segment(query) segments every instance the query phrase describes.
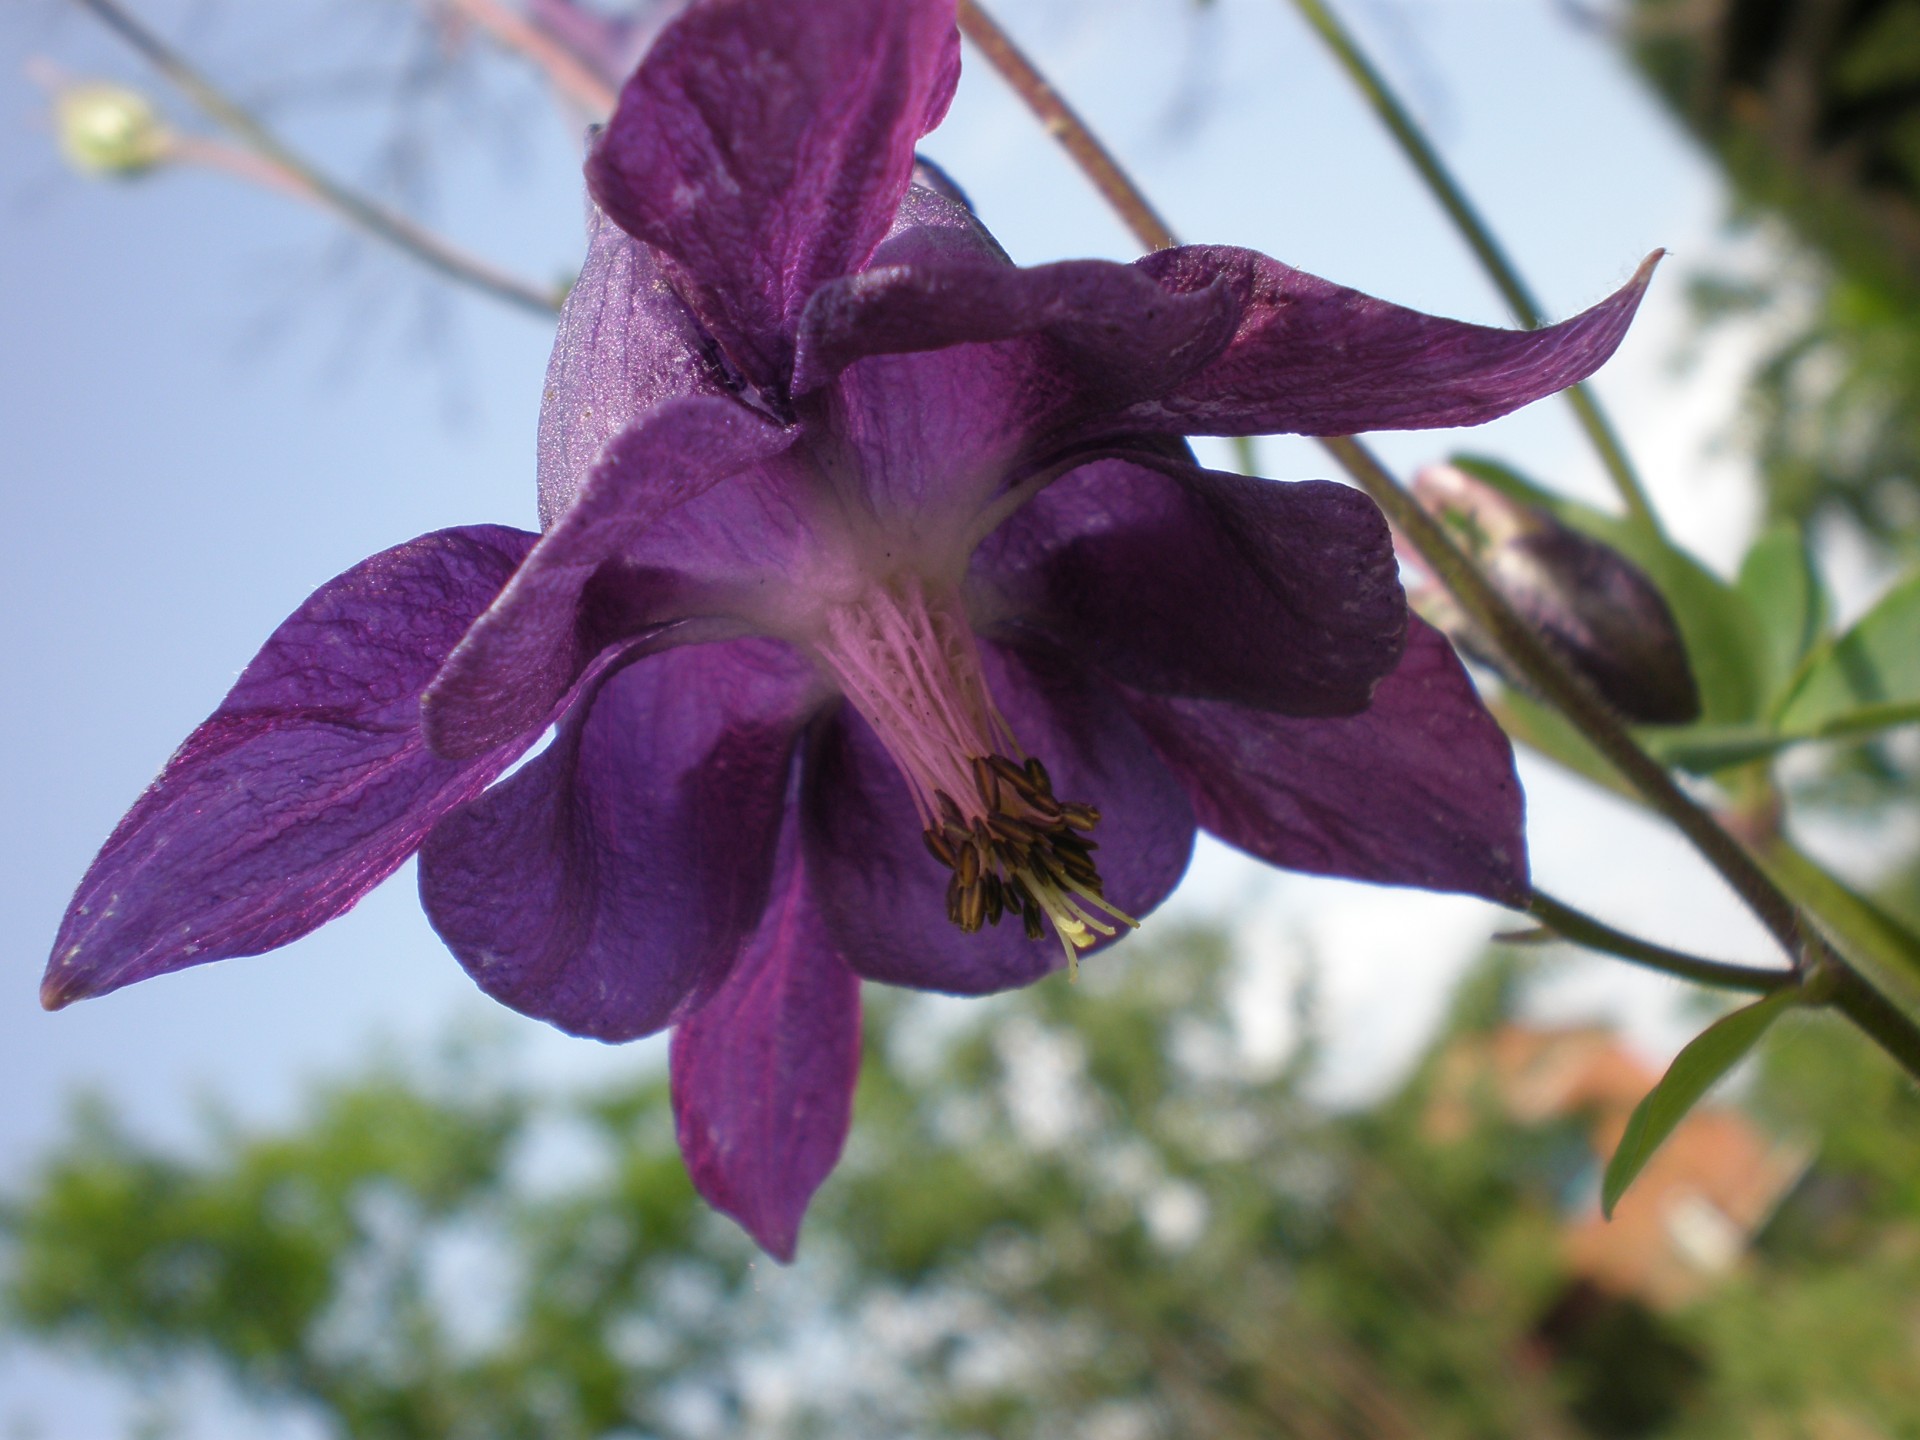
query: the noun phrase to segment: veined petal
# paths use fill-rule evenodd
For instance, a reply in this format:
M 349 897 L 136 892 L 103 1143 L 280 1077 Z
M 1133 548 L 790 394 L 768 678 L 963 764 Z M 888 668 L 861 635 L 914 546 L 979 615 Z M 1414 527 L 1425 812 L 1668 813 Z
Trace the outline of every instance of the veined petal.
M 959 73 L 953 0 L 837 0 L 831 5 L 799 5 L 790 0 L 701 0 L 663 32 L 624 92 L 588 163 L 589 188 L 618 225 L 660 250 L 677 286 L 744 376 L 774 402 L 785 398 L 799 313 L 820 283 L 859 268 L 887 232 L 912 171 L 914 143 L 943 117 Z
M 1411 619 L 1406 655 L 1363 713 L 1340 719 L 1298 719 L 1232 704 L 1133 694 L 1128 701 L 1166 763 L 1188 788 L 1202 828 L 1263 860 L 1288 869 L 1390 884 L 1471 893 L 1511 905 L 1524 905 L 1529 889 L 1523 805 L 1509 742 L 1485 709 L 1447 640 L 1418 618 Z
M 946 912 L 947 871 L 928 854 L 907 785 L 871 728 L 849 707 L 821 727 L 806 761 L 805 852 L 825 922 L 854 970 L 869 980 L 952 993 L 981 994 L 1024 985 L 1061 966 L 1064 954 L 1056 937 L 1029 940 L 1013 920 L 969 934 L 951 923 Z M 983 664 L 994 699 L 1021 745 L 1047 765 L 1057 796 L 1097 807 L 1102 817 L 1092 834 L 1107 898 L 1138 919 L 1171 893 L 1190 859 L 1195 822 L 1190 804 L 1111 685 L 1040 647 L 1025 651 L 983 644 Z
M 505 1004 L 573 1033 L 611 1041 L 627 1040 L 668 1025 L 719 985 L 762 916 L 788 790 L 794 740 L 819 683 L 810 665 L 776 641 L 747 640 L 671 650 L 619 669 L 565 719 L 553 744 L 522 769 L 443 821 L 421 850 L 421 899 L 432 925 L 484 991 Z
M 931 351 L 957 345 L 1039 336 L 1046 342 L 1031 361 L 1035 370 L 1054 370 L 1089 414 L 1166 393 L 1215 357 L 1233 336 L 1240 313 L 1235 286 L 1228 278 L 1174 293 L 1135 266 L 1096 260 L 1069 261 L 1023 269 L 974 252 L 963 231 L 929 225 L 890 240 L 867 270 L 826 283 L 813 295 L 801 320 L 795 390 L 813 389 L 864 356 Z
M 658 518 L 727 477 L 791 444 L 794 432 L 775 427 L 732 399 L 691 396 L 667 401 L 648 412 L 608 445 L 569 509 L 543 537 L 507 589 L 461 641 L 427 691 L 422 708 L 424 728 L 436 752 L 455 759 L 479 753 L 542 721 L 603 648 L 634 633 L 641 621 L 624 613 L 621 626 L 602 625 L 598 614 L 583 613 L 582 598 L 597 571 L 642 536 Z
M 1293 269 L 1256 252 L 1228 247 L 1185 247 L 1147 256 L 1137 266 L 1176 295 L 1229 282 L 1241 297 L 1240 319 L 1232 341 L 1213 362 L 1156 398 L 1135 403 L 1119 419 L 1119 424 L 1156 433 L 1230 435 L 1272 433 L 1340 435 L 1387 429 L 1455 427 L 1484 423 L 1585 378 L 1610 357 L 1627 330 L 1662 251 L 1646 259 L 1628 285 L 1573 319 L 1535 331 L 1513 331 L 1448 320 L 1399 307 Z
M 726 394 L 720 373 L 709 353 L 710 343 L 648 249 L 592 208 L 587 258 L 562 310 L 543 394 L 539 431 L 538 478 L 542 527 L 551 528 L 567 509 L 608 443 L 653 407 L 676 396 Z
M 812 896 L 793 818 L 783 834 L 769 905 L 724 985 L 674 1030 L 671 1047 L 671 1088 L 679 1144 L 697 1189 L 714 1207 L 736 1219 L 767 1252 L 783 1262 L 791 1261 L 806 1205 L 839 1159 L 848 1131 L 860 1061 L 860 980 L 838 954 Z
M 1327 482 L 1283 483 L 1164 463 L 1164 472 L 1118 459 L 1082 466 L 1041 491 L 994 532 L 974 555 L 971 607 L 984 625 L 994 620 L 1040 631 L 1129 686 L 1161 693 L 1231 701 L 1294 715 L 1350 714 L 1361 709 L 1402 652 L 1407 613 L 1385 520 L 1362 492 Z
M 76 892 L 56 941 L 41 994 L 50 1008 L 189 965 L 275 949 L 342 913 L 403 862 L 442 815 L 477 793 L 535 738 L 546 719 L 456 763 L 429 752 L 418 724 L 419 696 L 457 640 L 504 586 L 537 537 L 501 527 L 477 526 L 432 533 L 373 557 L 318 589 L 271 637 L 212 716 L 192 733 L 110 837 Z

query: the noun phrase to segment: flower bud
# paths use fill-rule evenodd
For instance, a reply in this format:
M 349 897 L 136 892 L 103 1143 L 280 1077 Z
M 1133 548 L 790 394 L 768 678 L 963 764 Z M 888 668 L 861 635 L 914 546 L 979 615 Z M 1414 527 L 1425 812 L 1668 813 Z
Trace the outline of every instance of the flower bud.
M 59 146 L 68 163 L 87 175 L 128 178 L 145 173 L 167 157 L 171 138 L 150 101 L 135 91 L 111 83 L 93 82 L 66 87 L 54 101 Z
M 1700 717 L 1700 697 L 1678 626 L 1663 596 L 1641 570 L 1611 546 L 1567 526 L 1545 509 L 1518 501 L 1455 467 L 1441 464 L 1422 470 L 1413 483 L 1417 500 L 1450 529 L 1513 608 L 1563 655 L 1626 720 L 1647 724 L 1686 724 Z M 1499 655 L 1448 599 L 1430 618 L 1477 658 L 1499 669 Z

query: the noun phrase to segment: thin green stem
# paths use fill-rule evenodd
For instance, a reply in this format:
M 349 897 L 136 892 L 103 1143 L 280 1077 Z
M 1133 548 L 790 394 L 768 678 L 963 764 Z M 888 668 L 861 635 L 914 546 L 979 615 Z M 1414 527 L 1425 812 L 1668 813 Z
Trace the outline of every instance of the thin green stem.
M 1836 962 L 1833 972 L 1832 989 L 1825 1001 L 1848 1017 L 1856 1026 L 1873 1039 L 1912 1076 L 1920 1077 L 1920 1033 L 1907 1013 L 1874 988 L 1856 971 Z
M 559 295 L 501 271 L 459 249 L 413 221 L 334 180 L 294 151 L 182 56 L 141 23 L 116 0 L 73 0 L 128 44 L 172 82 L 197 107 L 286 177 L 292 186 L 369 235 L 396 248 L 442 276 L 528 311 L 549 317 L 558 310 Z
M 1291 0 L 1297 12 L 1324 43 L 1376 113 L 1468 245 L 1516 317 L 1525 327 L 1538 328 L 1546 323 L 1544 312 L 1502 247 L 1426 137 L 1421 127 L 1325 0 Z M 1588 388 L 1582 383 L 1564 392 L 1632 519 L 1657 532 L 1660 527 L 1646 492 L 1621 442 Z
M 977 0 L 958 0 L 958 23 L 962 33 L 1005 80 L 1065 150 L 1145 248 L 1151 251 L 1171 248 L 1179 243 L 1168 225 L 1081 118 Z
M 1799 977 L 1790 969 L 1747 966 L 1708 959 L 1646 941 L 1623 932 L 1536 889 L 1528 905 L 1529 911 L 1552 933 L 1570 942 L 1709 987 L 1759 993 L 1767 993 L 1796 985 Z

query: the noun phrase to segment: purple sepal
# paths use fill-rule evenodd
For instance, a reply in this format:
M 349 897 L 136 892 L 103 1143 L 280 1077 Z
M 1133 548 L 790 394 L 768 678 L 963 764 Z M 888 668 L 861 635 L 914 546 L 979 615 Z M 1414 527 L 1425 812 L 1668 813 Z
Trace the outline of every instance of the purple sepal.
M 1362 714 L 1340 719 L 1297 719 L 1229 704 L 1133 694 L 1130 707 L 1151 735 L 1161 758 L 1188 788 L 1201 828 L 1271 864 L 1298 871 L 1476 895 L 1522 907 L 1530 892 L 1524 834 L 1524 805 L 1509 742 L 1482 704 L 1447 640 L 1425 622 L 1411 617 L 1405 655 Z
M 631 613 L 622 616 L 621 634 L 604 633 L 579 603 L 597 571 L 638 539 L 663 515 L 716 483 L 791 444 L 793 433 L 770 424 L 733 400 L 689 395 L 658 405 L 608 444 L 573 503 L 544 536 L 497 601 L 461 641 L 428 689 L 421 706 L 425 732 L 436 752 L 456 759 L 479 753 L 538 724 L 608 644 L 643 627 Z
M 589 188 L 622 229 L 657 248 L 681 292 L 740 372 L 772 402 L 785 399 L 795 328 L 807 299 L 821 283 L 859 268 L 887 232 L 914 167 L 913 144 L 943 117 L 958 78 L 959 58 L 953 0 L 838 0 L 827 6 L 780 0 L 711 0 L 690 9 L 663 32 L 631 79 L 587 163 Z
M 1233 287 L 1225 281 L 1172 294 L 1135 266 L 1095 260 L 1068 261 L 1024 269 L 972 255 L 964 232 L 930 225 L 889 240 L 868 270 L 829 282 L 814 293 L 801 320 L 795 389 L 802 392 L 828 382 L 846 366 L 867 355 L 923 352 L 957 345 L 1039 336 L 1048 343 L 1030 364 L 1060 370 L 1089 412 L 1159 395 L 1211 361 L 1232 337 L 1239 314 Z
M 778 641 L 748 640 L 675 649 L 622 667 L 566 717 L 552 745 L 515 774 L 442 822 L 421 850 L 420 890 L 429 921 L 483 990 L 501 1002 L 571 1032 L 613 1042 L 634 1038 L 670 1024 L 718 986 L 764 909 L 798 728 L 817 682 L 812 668 Z
M 1299 271 L 1254 251 L 1209 245 L 1161 251 L 1136 263 L 1177 295 L 1229 282 L 1241 300 L 1240 324 L 1229 346 L 1210 364 L 1160 397 L 1130 406 L 1121 423 L 1155 433 L 1344 435 L 1376 430 L 1468 426 L 1494 419 L 1587 377 L 1611 356 L 1625 334 L 1662 252 L 1654 252 L 1620 291 L 1574 318 L 1536 331 L 1516 331 L 1457 322 L 1403 308 Z
M 43 985 L 42 1000 L 50 1009 L 168 971 L 284 945 L 343 912 L 402 863 L 441 816 L 478 792 L 535 738 L 545 719 L 457 762 L 431 754 L 419 727 L 419 697 L 449 651 L 531 551 L 537 537 L 503 527 L 479 526 L 437 531 L 375 556 L 319 588 L 271 637 L 212 716 L 192 733 L 110 837 L 79 887 L 59 931 Z
M 589 253 L 562 310 L 543 392 L 538 439 L 538 484 L 541 525 L 548 529 L 560 519 L 608 443 L 657 404 L 680 395 L 727 393 L 718 366 L 706 355 L 707 343 L 695 319 L 664 276 L 652 254 L 595 208 L 589 212 Z
M 1024 985 L 1065 964 L 1061 943 L 1051 931 L 1031 941 L 1013 919 L 968 935 L 947 919 L 945 893 L 950 873 L 929 857 L 905 782 L 868 725 L 849 707 L 821 728 L 807 766 L 806 853 L 822 912 L 847 961 L 862 977 L 890 984 L 961 994 L 982 994 Z M 1113 687 L 1059 654 L 1034 650 L 1031 658 L 1009 648 L 987 643 L 981 655 L 991 692 L 1011 728 L 1031 754 L 1042 756 L 1061 800 L 1096 803 L 1103 816 L 1092 837 L 1108 898 L 1138 920 L 1171 893 L 1190 860 L 1195 826 L 1192 807 Z
M 975 554 L 972 574 L 977 610 L 985 621 L 1005 614 L 1022 627 L 1037 628 L 1127 685 L 1151 691 L 1240 703 L 1296 715 L 1347 715 L 1360 710 L 1401 655 L 1407 613 L 1386 522 L 1361 492 L 1327 482 L 1276 482 L 1167 464 L 1161 470 L 1108 459 L 1081 467 L 1046 488 L 991 535 Z
M 861 1013 L 858 978 L 838 953 L 814 902 L 797 843 L 798 824 L 786 828 L 769 905 L 725 984 L 673 1032 L 670 1055 L 672 1097 L 680 1148 L 698 1191 L 716 1208 L 736 1219 L 764 1250 L 782 1262 L 791 1262 L 807 1203 L 837 1162 L 849 1129 L 860 1060 Z

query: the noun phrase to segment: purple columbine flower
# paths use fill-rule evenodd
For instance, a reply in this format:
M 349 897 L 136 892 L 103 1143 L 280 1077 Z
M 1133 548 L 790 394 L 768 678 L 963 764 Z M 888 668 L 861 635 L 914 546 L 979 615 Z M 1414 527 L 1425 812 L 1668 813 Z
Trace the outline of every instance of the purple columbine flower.
M 340 913 L 416 851 L 431 923 L 489 995 L 571 1032 L 619 1042 L 673 1025 L 672 1086 L 682 1146 L 698 1188 L 777 1257 L 791 1256 L 804 1207 L 843 1147 L 857 1068 L 860 979 L 971 995 L 1028 983 L 1122 931 L 1164 899 L 1186 867 L 1196 827 L 1288 868 L 1521 901 L 1528 886 L 1512 753 L 1444 639 L 1407 614 L 1385 523 L 1363 495 L 1332 483 L 1278 484 L 1196 468 L 1180 436 L 1468 425 L 1500 415 L 1592 372 L 1618 344 L 1648 276 L 1562 326 L 1516 334 L 1417 315 L 1230 247 L 1016 269 L 913 149 L 945 111 L 958 74 L 952 0 L 701 0 L 664 31 L 628 84 L 587 165 L 596 211 L 588 261 L 563 315 L 541 415 L 539 536 L 486 525 L 436 532 L 377 556 L 321 588 L 277 633 L 109 839 L 67 912 L 44 983 L 52 1007 L 181 967 L 282 945 Z M 556 722 L 549 748 L 494 784 Z

